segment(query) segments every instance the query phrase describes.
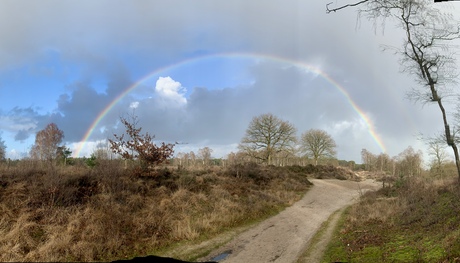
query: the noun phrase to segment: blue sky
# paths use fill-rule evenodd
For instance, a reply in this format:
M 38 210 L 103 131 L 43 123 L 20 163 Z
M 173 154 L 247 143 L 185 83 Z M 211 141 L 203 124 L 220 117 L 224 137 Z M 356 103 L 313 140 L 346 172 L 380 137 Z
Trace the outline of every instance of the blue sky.
M 114 1 L 7 1 L 0 1 L 0 124 L 1 138 L 6 142 L 8 158 L 19 158 L 27 155 L 36 133 L 50 122 L 55 122 L 64 132 L 66 145 L 75 152 L 81 139 L 102 110 L 122 92 L 152 72 L 157 72 L 122 99 L 101 121 L 80 153 L 89 156 L 97 143 L 120 131 L 117 122 L 120 116 L 131 112 L 133 104 L 144 129 L 156 135 L 157 140 L 188 142 L 176 148 L 176 152 L 194 150 L 207 146 L 213 149 L 215 157 L 223 157 L 235 150 L 253 116 L 270 112 L 296 126 L 299 134 L 311 128 L 325 129 L 338 143 L 338 158 L 360 162 L 360 150 L 365 148 L 377 154 L 381 151 L 361 118 L 336 87 L 321 76 L 287 61 L 309 65 L 325 73 L 339 83 L 368 118 L 391 156 L 396 155 L 410 145 L 424 151 L 424 145 L 414 137 L 419 132 L 430 135 L 442 129 L 436 107 L 419 105 L 405 99 L 405 93 L 417 83 L 399 70 L 398 57 L 391 52 L 382 52 L 381 45 L 400 46 L 402 34 L 389 23 L 384 34 L 372 28 L 372 23 L 362 19 L 357 26 L 356 13 L 351 9 L 333 14 L 325 14 L 325 0 L 295 1 L 234 1 L 218 2 L 209 0 L 185 1 Z

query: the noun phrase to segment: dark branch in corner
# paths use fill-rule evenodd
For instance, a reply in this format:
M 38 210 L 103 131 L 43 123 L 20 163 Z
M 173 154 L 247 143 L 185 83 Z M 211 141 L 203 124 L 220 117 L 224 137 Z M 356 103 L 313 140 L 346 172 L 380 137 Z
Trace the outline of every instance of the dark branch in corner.
M 356 3 L 344 5 L 337 8 L 329 9 L 329 4 L 330 6 L 333 2 L 328 3 L 326 6 L 326 13 L 335 12 L 342 9 L 349 7 L 353 7 L 364 3 L 370 0 L 363 0 L 361 1 Z

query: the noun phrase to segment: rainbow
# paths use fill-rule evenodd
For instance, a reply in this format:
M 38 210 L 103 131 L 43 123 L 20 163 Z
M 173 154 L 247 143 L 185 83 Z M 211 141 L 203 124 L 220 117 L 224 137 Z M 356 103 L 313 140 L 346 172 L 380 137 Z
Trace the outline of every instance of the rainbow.
M 273 61 L 277 62 L 284 63 L 305 69 L 314 74 L 319 75 L 335 87 L 346 99 L 353 109 L 365 123 L 369 132 L 369 133 L 382 152 L 386 153 L 386 149 L 380 137 L 379 137 L 371 120 L 365 113 L 352 99 L 346 90 L 336 81 L 325 72 L 312 65 L 301 62 L 291 59 L 264 54 L 250 53 L 218 53 L 185 59 L 177 63 L 158 68 L 152 72 L 146 75 L 132 85 L 127 88 L 110 102 L 96 117 L 77 146 L 74 157 L 79 157 L 84 146 L 93 132 L 104 117 L 110 112 L 112 108 L 128 94 L 141 85 L 141 84 L 165 71 L 181 67 L 187 64 L 197 62 L 201 60 L 213 58 L 248 58 Z

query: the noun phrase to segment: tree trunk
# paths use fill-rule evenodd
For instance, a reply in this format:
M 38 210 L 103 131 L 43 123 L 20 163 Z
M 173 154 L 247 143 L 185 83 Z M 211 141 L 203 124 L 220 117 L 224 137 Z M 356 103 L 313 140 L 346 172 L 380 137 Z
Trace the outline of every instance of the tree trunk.
M 438 97 L 437 93 L 432 84 L 431 86 L 430 84 L 433 97 L 433 100 L 436 100 L 440 109 L 442 113 L 445 130 L 446 141 L 448 145 L 452 148 L 454 153 L 457 170 L 458 179 L 458 183 L 460 183 L 460 166 L 458 149 L 454 139 L 452 136 L 449 125 L 447 122 L 447 118 L 445 109 L 444 108 L 440 97 Z
M 454 138 L 453 138 L 447 121 L 447 117 L 446 112 L 441 99 L 435 86 L 437 82 L 432 76 L 430 70 L 428 65 L 427 67 L 427 61 L 424 57 L 424 53 L 420 53 L 420 47 L 417 47 L 412 40 L 411 36 L 410 23 L 403 14 L 402 18 L 405 24 L 405 28 L 406 32 L 407 40 L 411 47 L 414 55 L 411 59 L 413 59 L 418 65 L 423 78 L 427 83 L 430 89 L 431 95 L 431 101 L 437 102 L 442 114 L 443 122 L 445 130 L 446 141 L 448 145 L 452 148 L 454 152 L 457 169 L 458 179 L 459 184 L 460 182 L 460 167 L 458 151 Z
M 460 185 L 460 167 L 459 156 L 458 149 L 455 143 L 452 145 L 451 146 L 454 152 L 455 160 L 457 169 L 458 177 L 458 182 Z
M 433 96 L 433 100 L 436 100 L 440 109 L 442 113 L 445 130 L 446 141 L 448 145 L 452 148 L 454 153 L 457 170 L 458 179 L 458 183 L 460 183 L 460 166 L 458 149 L 454 139 L 452 136 L 449 125 L 447 121 L 446 111 L 445 110 L 441 101 L 441 99 L 434 88 L 434 84 L 433 83 L 430 87 Z M 430 80 L 430 75 L 428 75 L 428 76 Z

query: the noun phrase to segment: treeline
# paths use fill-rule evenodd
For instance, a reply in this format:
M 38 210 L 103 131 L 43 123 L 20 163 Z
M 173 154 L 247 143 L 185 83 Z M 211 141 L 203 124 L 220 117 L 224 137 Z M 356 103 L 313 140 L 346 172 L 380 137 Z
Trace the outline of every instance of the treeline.
M 254 163 L 259 164 L 266 164 L 266 162 L 256 158 L 254 158 L 241 151 L 229 153 L 225 158 L 213 158 L 212 156 L 209 158 L 204 158 L 192 151 L 188 152 L 178 152 L 174 158 L 170 159 L 169 163 L 173 165 L 188 168 L 212 166 L 223 166 L 223 167 L 240 164 Z M 293 154 L 291 155 L 275 155 L 271 161 L 271 165 L 278 166 L 292 166 L 294 165 L 305 166 L 310 164 L 315 165 L 315 160 L 312 159 L 305 156 L 301 157 Z M 337 165 L 349 167 L 355 167 L 354 162 L 352 161 L 341 161 L 334 158 L 322 159 L 318 161 L 318 165 L 330 165 L 337 166 Z
M 181 169 L 217 166 L 225 167 L 234 165 L 252 163 L 279 166 L 293 166 L 322 165 L 343 166 L 355 171 L 360 170 L 379 173 L 386 175 L 400 177 L 421 175 L 424 171 L 423 158 L 422 152 L 409 147 L 399 154 L 392 157 L 385 153 L 375 154 L 365 149 L 361 151 L 361 164 L 336 158 L 336 144 L 332 137 L 323 130 L 311 129 L 303 133 L 300 138 L 296 137 L 296 128 L 291 124 L 271 114 L 263 114 L 253 118 L 238 146 L 238 151 L 230 153 L 222 158 L 213 158 L 213 149 L 206 147 L 201 148 L 196 151 L 174 153 L 174 148 L 177 144 L 162 143 L 158 145 L 154 142 L 154 136 L 148 133 L 142 133 L 142 128 L 136 126 L 138 122 L 137 116 L 132 115 L 127 118 L 121 118 L 121 122 L 126 128 L 125 133 L 118 135 L 114 133 L 114 138 L 97 145 L 90 157 L 78 158 L 72 158 L 70 149 L 61 144 L 65 134 L 53 122 L 36 134 L 35 144 L 31 148 L 29 159 L 53 167 L 57 165 L 73 165 L 83 164 L 90 167 L 96 167 L 101 161 L 123 159 L 125 167 L 137 165 L 143 171 L 147 172 L 153 167 L 163 164 Z M 448 162 L 443 144 L 430 142 L 429 146 L 431 159 L 428 173 L 433 176 L 442 176 L 452 173 L 452 162 Z M 2 155 L 0 159 L 5 160 L 4 155 L 6 147 L 4 143 L 0 138 L 0 146 Z
M 421 175 L 423 168 L 423 155 L 421 151 L 416 151 L 410 146 L 396 156 L 392 157 L 385 153 L 374 154 L 365 149 L 362 149 L 361 154 L 364 170 L 368 171 L 386 173 L 384 174 L 395 176 L 408 176 Z
M 442 178 L 451 176 L 456 174 L 456 164 L 446 156 L 448 155 L 444 150 L 444 146 L 440 143 L 431 143 L 429 146 L 429 153 L 430 159 L 427 167 L 424 163 L 423 154 L 420 150 L 416 151 L 410 146 L 396 156 L 391 157 L 385 153 L 375 154 L 365 149 L 361 151 L 362 164 L 356 166 L 359 170 L 363 170 L 371 172 L 375 172 L 396 178 L 402 178 L 425 175 L 434 178 Z
M 166 162 L 181 167 L 204 167 L 212 165 L 219 165 L 223 166 L 253 162 L 255 163 L 282 166 L 290 165 L 325 164 L 337 165 L 336 154 L 336 144 L 332 137 L 325 131 L 316 129 L 310 129 L 297 138 L 296 134 L 297 130 L 293 125 L 271 114 L 264 114 L 254 117 L 250 123 L 243 138 L 238 146 L 239 152 L 228 154 L 227 158 L 216 159 L 212 157 L 212 150 L 208 147 L 200 148 L 198 152 L 178 153 L 174 156 L 174 149 L 177 143 L 154 142 L 155 136 L 148 132 L 142 133 L 142 127 L 137 127 L 138 119 L 134 114 L 119 118 L 125 129 L 123 134 L 114 134 L 112 139 L 108 139 L 106 144 L 99 144 L 89 158 L 79 160 L 71 158 L 71 153 L 70 149 L 61 144 L 64 137 L 64 132 L 58 128 L 56 124 L 50 123 L 36 134 L 35 144 L 30 148 L 30 159 L 43 162 L 53 167 L 59 164 L 67 165 L 82 162 L 91 167 L 97 166 L 98 160 L 110 160 L 121 158 L 130 163 L 138 165 L 142 171 L 147 171 L 153 167 Z M 3 146 L 3 150 L 7 147 Z

